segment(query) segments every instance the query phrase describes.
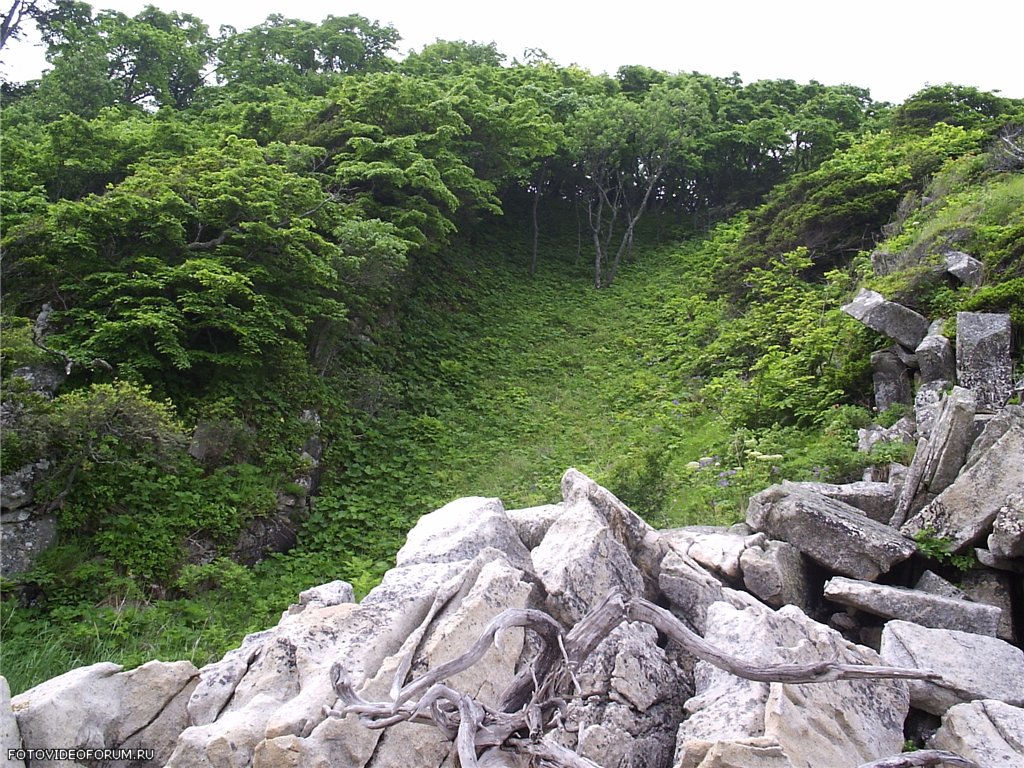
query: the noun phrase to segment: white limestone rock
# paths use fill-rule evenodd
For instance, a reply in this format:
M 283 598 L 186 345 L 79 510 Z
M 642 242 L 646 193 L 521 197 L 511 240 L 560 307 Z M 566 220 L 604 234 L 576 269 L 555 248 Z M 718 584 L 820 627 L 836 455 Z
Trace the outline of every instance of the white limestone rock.
M 942 718 L 942 725 L 928 743 L 931 748 L 951 751 L 986 768 L 1024 768 L 1024 709 L 996 700 L 985 699 L 953 706 Z
M 906 683 L 899 681 L 846 681 L 828 684 L 787 685 L 746 681 L 702 662 L 697 666 L 697 693 L 686 705 L 690 715 L 678 729 L 676 766 L 704 765 L 715 745 L 738 741 L 742 755 L 753 739 L 764 739 L 756 748 L 770 750 L 762 756 L 773 760 L 766 765 L 785 765 L 783 758 L 795 767 L 824 766 L 850 768 L 900 751 L 903 741 L 903 723 L 910 705 Z M 720 602 L 709 608 L 707 639 L 719 648 L 755 663 L 797 663 L 838 658 L 847 663 L 880 663 L 872 650 L 845 641 L 837 632 L 806 617 L 799 609 L 789 605 L 776 613 L 762 606 L 739 610 Z M 706 765 L 728 765 L 714 760 Z
M 11 708 L 11 698 L 10 689 L 6 678 L 0 675 L 0 768 L 25 768 L 24 760 L 14 757 L 8 757 L 8 750 L 22 748 L 22 742 L 16 719 Z
M 909 558 L 916 550 L 915 544 L 889 527 L 867 518 L 859 509 L 797 485 L 785 484 L 773 486 L 751 497 L 747 512 L 747 521 L 755 530 L 764 531 L 771 539 L 787 541 L 810 558 L 839 574 L 870 581 L 891 569 L 893 565 Z
M 581 666 L 576 675 L 582 690 L 582 697 L 569 703 L 569 719 L 579 724 L 575 748 L 578 753 L 604 766 L 668 768 L 675 748 L 675 735 L 683 715 L 683 702 L 691 691 L 685 675 L 657 644 L 657 631 L 651 626 L 639 623 L 623 623 L 614 629 Z
M 700 633 L 704 633 L 706 626 L 707 609 L 714 603 L 726 599 L 723 584 L 686 554 L 673 548 L 665 556 L 661 563 L 659 575 L 659 588 L 669 601 L 671 611 Z
M 644 583 L 641 573 L 632 560 L 627 549 L 615 536 L 605 519 L 586 501 L 569 506 L 551 527 L 541 543 L 532 553 L 533 569 L 549 595 L 547 607 L 554 617 L 572 626 L 597 605 L 611 591 L 620 590 L 627 594 L 644 594 Z
M 491 547 L 505 552 L 516 567 L 525 570 L 530 568 L 530 555 L 508 517 L 500 500 L 477 497 L 465 497 L 451 502 L 443 507 L 420 518 L 407 536 L 406 541 L 396 556 L 396 565 L 400 567 L 422 563 L 453 562 L 473 559 L 484 548 Z
M 745 549 L 740 560 L 743 576 L 744 586 L 752 593 L 769 605 L 776 608 L 789 604 L 796 605 L 809 613 L 812 602 L 808 585 L 806 565 L 800 552 L 789 543 L 777 541 L 766 541 L 764 545 Z
M 910 622 L 895 620 L 886 623 L 881 640 L 881 656 L 886 664 L 934 671 L 942 676 L 940 680 L 910 680 L 911 704 L 917 708 L 940 716 L 957 704 L 985 698 L 997 699 L 1016 706 L 1024 706 L 1024 651 L 997 638 L 959 631 L 927 628 Z
M 683 551 L 696 562 L 708 569 L 732 581 L 739 581 L 742 577 L 740 558 L 747 547 L 757 545 L 766 539 L 762 533 L 754 536 L 735 535 L 719 531 L 705 532 L 694 529 L 683 528 L 661 531 L 662 538 L 667 540 L 675 549 Z
M 796 485 L 821 494 L 829 498 L 844 502 L 860 510 L 871 519 L 881 523 L 888 523 L 892 516 L 896 502 L 896 493 L 893 485 L 887 482 L 860 481 L 842 484 L 811 482 L 791 483 L 785 480 L 784 485 Z
M 992 636 L 996 635 L 1002 612 L 1000 608 L 990 605 L 951 598 L 910 589 L 853 580 L 842 577 L 834 577 L 825 583 L 824 594 L 826 599 L 885 618 L 894 618 L 912 622 L 928 627 L 958 630 Z
M 512 510 L 505 512 L 526 548 L 531 550 L 538 546 L 549 528 L 561 515 L 564 510 L 561 504 L 548 504 L 535 507 Z
M 169 662 L 152 661 L 127 672 L 118 664 L 101 663 L 79 668 L 49 680 L 13 698 L 12 705 L 25 749 L 45 749 L 57 746 L 91 748 L 143 747 L 155 750 L 155 759 L 145 765 L 162 766 L 170 755 L 177 737 L 187 724 L 185 703 L 197 683 L 198 671 L 189 661 Z M 32 760 L 33 768 L 56 768 L 67 763 L 54 760 Z
M 1019 493 L 1024 484 L 1024 424 L 1016 423 L 970 467 L 962 471 L 951 485 L 900 528 L 905 535 L 912 536 L 921 531 L 930 530 L 936 535 L 950 540 L 952 552 L 961 552 L 988 532 L 1000 510 L 1012 495 Z

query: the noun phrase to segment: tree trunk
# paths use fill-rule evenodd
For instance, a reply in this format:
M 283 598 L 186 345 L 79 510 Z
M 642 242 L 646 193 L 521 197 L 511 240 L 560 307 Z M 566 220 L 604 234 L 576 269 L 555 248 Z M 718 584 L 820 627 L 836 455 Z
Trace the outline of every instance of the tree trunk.
M 541 167 L 535 187 L 535 191 L 532 209 L 532 251 L 529 272 L 530 277 L 535 276 L 538 257 L 538 246 L 539 232 L 538 211 L 539 203 L 542 192 L 543 183 L 549 161 L 545 159 Z

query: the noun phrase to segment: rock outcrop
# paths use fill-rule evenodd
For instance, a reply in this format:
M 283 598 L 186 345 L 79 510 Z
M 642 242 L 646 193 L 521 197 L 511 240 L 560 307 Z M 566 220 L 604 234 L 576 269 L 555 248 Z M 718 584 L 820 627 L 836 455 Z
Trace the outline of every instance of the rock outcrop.
M 880 522 L 895 496 L 874 482 L 844 486 L 786 483 L 752 497 L 747 527 L 655 531 L 606 490 L 573 469 L 564 476 L 561 503 L 507 512 L 498 499 L 462 498 L 420 519 L 381 584 L 357 604 L 347 583 L 335 581 L 304 592 L 275 627 L 250 636 L 221 660 L 196 671 L 186 662 L 153 662 L 130 672 L 108 663 L 76 670 L 14 697 L 5 729 L 31 749 L 75 745 L 100 748 L 140 746 L 156 751 L 145 766 L 246 768 L 456 766 L 451 737 L 429 725 L 399 722 L 384 730 L 369 730 L 340 705 L 331 669 L 337 663 L 362 701 L 387 701 L 400 687 L 457 658 L 476 644 L 486 625 L 509 609 L 541 610 L 569 628 L 580 626 L 611 592 L 666 605 L 683 626 L 693 627 L 717 652 L 757 665 L 817 663 L 884 664 L 940 674 L 923 680 L 840 680 L 821 684 L 752 681 L 700 658 L 643 622 L 622 622 L 606 635 L 572 673 L 573 691 L 560 716 L 565 724 L 545 737 L 550 749 L 569 749 L 594 765 L 675 768 L 855 766 L 899 752 L 911 706 L 946 718 L 934 745 L 986 754 L 963 734 L 997 727 L 1024 702 L 1024 657 L 1018 647 L 995 637 L 1002 610 L 930 575 L 913 590 L 872 582 L 915 554 L 914 542 Z M 533 633 L 513 626 L 499 633 L 477 663 L 444 677 L 445 685 L 493 707 L 539 652 Z M 883 624 L 880 654 L 847 638 L 873 629 L 864 616 Z M 828 604 L 855 607 L 857 615 L 833 620 L 842 633 L 816 620 L 828 616 Z M 507 752 L 481 750 L 481 765 L 518 765 Z M 1016 434 L 1011 426 L 974 465 L 989 466 L 1002 441 Z M 836 577 L 823 589 L 813 574 L 823 570 L 860 579 Z M 984 711 L 956 709 L 984 699 Z
M 915 349 L 928 333 L 929 323 L 922 315 L 899 304 L 885 299 L 882 295 L 874 291 L 861 289 L 850 303 L 843 306 L 842 311 L 876 331 L 886 336 L 909 350 Z

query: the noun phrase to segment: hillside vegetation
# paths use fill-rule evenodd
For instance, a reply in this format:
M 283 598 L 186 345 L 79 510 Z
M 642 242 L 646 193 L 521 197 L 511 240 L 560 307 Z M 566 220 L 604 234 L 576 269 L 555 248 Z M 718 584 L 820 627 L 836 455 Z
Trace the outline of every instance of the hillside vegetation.
M 330 17 L 319 25 L 272 16 L 262 26 L 213 38 L 195 17 L 149 9 L 135 17 L 60 1 L 34 5 L 53 68 L 37 83 L 3 85 L 3 474 L 47 461 L 33 505 L 58 517 L 59 540 L 31 569 L 2 581 L 3 669 L 15 692 L 76 665 L 103 659 L 133 664 L 155 656 L 206 662 L 273 620 L 301 589 L 339 577 L 372 588 L 418 516 L 460 495 L 493 495 L 519 507 L 553 500 L 561 471 L 573 464 L 610 488 L 656 526 L 733 522 L 741 517 L 747 494 L 779 479 L 853 479 L 872 458 L 856 453 L 856 427 L 899 415 L 872 413 L 868 357 L 885 342 L 838 311 L 861 281 L 936 318 L 961 310 L 1010 311 L 1018 337 L 1024 326 L 1024 103 L 956 85 L 929 87 L 898 106 L 874 103 L 862 88 L 667 73 L 630 65 L 610 77 L 558 65 L 540 54 L 510 62 L 490 45 L 440 41 L 395 63 L 396 31 L 357 16 Z M 288 501 L 299 538 L 287 551 L 236 563 L 239 537 Z M 988 278 L 979 290 L 956 287 L 932 267 L 953 247 L 983 260 Z M 70 372 L 52 399 L 33 390 L 14 370 L 41 365 Z M 876 248 L 906 255 L 908 269 L 879 279 L 871 273 L 869 253 Z

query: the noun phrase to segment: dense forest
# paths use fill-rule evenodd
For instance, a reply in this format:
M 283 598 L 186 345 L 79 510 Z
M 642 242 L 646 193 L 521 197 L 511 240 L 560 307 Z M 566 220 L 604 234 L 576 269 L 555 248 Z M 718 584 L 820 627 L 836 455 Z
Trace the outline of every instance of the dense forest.
M 318 24 L 274 15 L 253 29 L 211 32 L 195 17 L 150 7 L 133 17 L 69 0 L 15 3 L 3 24 L 0 47 L 36 24 L 51 66 L 38 82 L 2 84 L 3 475 L 39 466 L 34 508 L 55 518 L 59 537 L 32 567 L 2 580 L 3 671 L 16 692 L 71 667 L 101 659 L 133 664 L 153 657 L 209 660 L 269 623 L 303 588 L 339 577 L 372 588 L 417 517 L 461 494 L 495 495 L 519 505 L 549 502 L 567 465 L 587 470 L 655 525 L 732 522 L 740 517 L 747 494 L 779 478 L 850 480 L 871 460 L 856 451 L 856 427 L 901 415 L 872 412 L 869 355 L 886 342 L 838 311 L 862 282 L 935 318 L 967 309 L 1010 311 L 1018 339 L 1024 319 L 1024 102 L 952 84 L 928 87 L 899 105 L 876 103 L 864 88 L 664 72 L 632 64 L 609 76 L 558 64 L 536 49 L 512 60 L 487 43 L 438 41 L 398 60 L 398 30 L 357 16 L 329 17 Z M 955 285 L 933 266 L 952 247 L 981 259 L 988 277 L 979 290 Z M 904 253 L 911 269 L 874 277 L 870 253 Z M 23 371 L 48 371 L 61 382 L 52 396 L 34 386 Z

